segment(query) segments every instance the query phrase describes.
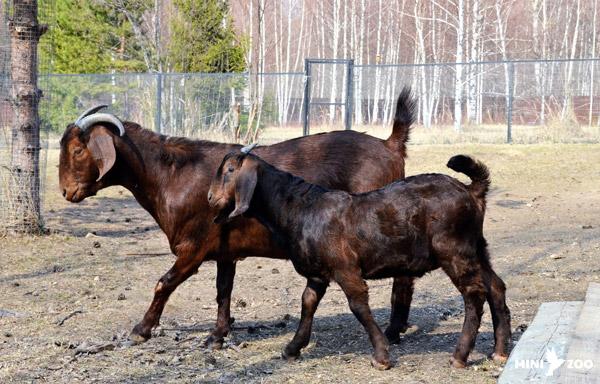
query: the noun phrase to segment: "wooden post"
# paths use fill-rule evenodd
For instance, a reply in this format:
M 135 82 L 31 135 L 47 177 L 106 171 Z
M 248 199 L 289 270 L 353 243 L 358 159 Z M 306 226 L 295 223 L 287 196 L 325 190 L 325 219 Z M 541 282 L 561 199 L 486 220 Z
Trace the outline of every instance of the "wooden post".
M 10 100 L 14 114 L 11 143 L 11 173 L 9 190 L 12 213 L 11 225 L 15 232 L 30 233 L 40 232 L 42 228 L 42 221 L 40 209 L 40 170 L 39 166 L 40 144 L 40 123 L 38 108 L 41 92 L 37 87 L 37 49 L 40 36 L 47 30 L 47 26 L 38 24 L 37 16 L 38 12 L 37 0 L 14 0 L 11 15 L 8 22 L 8 27 L 11 39 L 11 81 Z

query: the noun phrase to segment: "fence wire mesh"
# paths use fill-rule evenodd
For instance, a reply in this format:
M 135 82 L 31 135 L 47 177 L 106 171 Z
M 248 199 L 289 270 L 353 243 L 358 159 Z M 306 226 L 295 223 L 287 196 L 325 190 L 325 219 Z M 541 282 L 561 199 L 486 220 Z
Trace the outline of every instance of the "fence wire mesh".
M 465 142 L 504 143 L 508 136 L 516 143 L 559 142 L 600 142 L 600 107 L 599 60 L 558 61 L 465 63 L 402 65 L 355 66 L 348 72 L 345 63 L 320 63 L 314 66 L 310 78 L 304 73 L 227 74 L 175 73 L 56 75 L 41 74 L 39 81 L 45 92 L 40 104 L 41 127 L 40 148 L 45 148 L 45 132 L 50 131 L 51 150 L 57 150 L 61 133 L 84 109 L 97 104 L 110 104 L 112 113 L 163 134 L 229 142 L 254 140 L 251 129 L 258 129 L 258 142 L 268 144 L 303 135 L 303 116 L 306 110 L 310 118 L 310 134 L 344 127 L 346 105 L 351 106 L 352 128 L 384 138 L 390 133 L 397 96 L 404 86 L 411 86 L 418 101 L 416 124 L 411 134 L 412 144 Z M 10 151 L 14 138 L 15 118 L 11 102 L 10 46 L 4 42 L 0 46 L 0 124 L 1 128 L 0 147 L 0 217 L 3 226 L 14 225 L 15 185 L 8 180 L 14 173 L 14 151 Z M 308 81 L 311 92 L 309 108 L 305 108 L 304 91 Z M 10 33 L 3 21 L 0 35 L 6 37 Z M 5 19 L 10 15 L 6 8 L 1 12 Z M 44 175 L 44 163 L 39 163 L 40 171 Z
M 39 111 L 47 110 L 50 105 L 49 94 L 45 81 L 37 83 L 38 69 L 41 64 L 38 55 L 38 43 L 46 28 L 45 24 L 53 15 L 53 0 L 44 1 L 38 8 L 37 1 L 27 0 L 0 0 L 0 235 L 9 232 L 39 232 L 43 227 L 42 217 L 43 183 L 45 172 L 45 152 L 47 141 L 46 130 L 40 126 Z M 50 44 L 49 40 L 42 40 L 41 44 Z
M 508 134 L 514 143 L 562 142 L 600 142 L 599 120 L 600 116 L 599 60 L 580 60 L 568 61 L 557 61 L 406 65 L 356 66 L 355 73 L 354 129 L 364 129 L 376 133 L 382 129 L 388 128 L 391 123 L 395 106 L 394 99 L 404 85 L 410 85 L 419 100 L 417 111 L 417 126 L 411 139 L 413 143 L 477 142 L 496 143 L 506 142 Z
M 352 128 L 383 137 L 388 136 L 398 95 L 403 86 L 411 86 L 418 100 L 417 121 L 411 143 L 436 143 L 469 142 L 499 143 L 506 142 L 509 128 L 514 143 L 559 142 L 600 142 L 599 124 L 600 114 L 600 62 L 596 60 L 571 61 L 505 62 L 443 64 L 355 66 L 350 83 L 353 90 L 348 93 L 344 63 L 313 65 L 310 80 L 310 133 L 344 128 L 345 97 L 352 96 Z M 121 117 L 166 134 L 226 141 L 243 141 L 253 111 L 253 122 L 259 129 L 259 140 L 264 143 L 271 143 L 299 136 L 302 132 L 304 81 L 308 80 L 304 73 L 268 73 L 259 75 L 256 82 L 246 74 L 164 74 L 51 75 L 42 77 L 53 93 L 51 105 L 42 112 L 43 123 L 58 133 L 84 109 L 94 104 L 110 104 L 113 112 Z M 259 88 L 261 92 L 252 92 L 252 87 Z

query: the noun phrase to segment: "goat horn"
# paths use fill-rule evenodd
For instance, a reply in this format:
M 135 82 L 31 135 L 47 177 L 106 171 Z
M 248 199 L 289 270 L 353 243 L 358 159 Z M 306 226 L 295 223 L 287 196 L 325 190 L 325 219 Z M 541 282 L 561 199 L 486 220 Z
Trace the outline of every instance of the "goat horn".
M 90 127 L 98 123 L 110 123 L 116 126 L 119 130 L 120 137 L 125 135 L 125 130 L 123 125 L 121 121 L 115 116 L 111 114 L 105 113 L 96 113 L 92 115 L 87 116 L 82 119 L 77 121 L 76 125 L 84 131 Z
M 108 105 L 102 104 L 90 108 L 85 111 L 79 116 L 75 122 L 75 124 L 79 126 L 79 122 L 85 117 L 95 113 L 104 108 L 108 107 Z
M 258 144 L 257 143 L 254 143 L 250 144 L 241 148 L 241 152 L 245 154 L 249 154 Z

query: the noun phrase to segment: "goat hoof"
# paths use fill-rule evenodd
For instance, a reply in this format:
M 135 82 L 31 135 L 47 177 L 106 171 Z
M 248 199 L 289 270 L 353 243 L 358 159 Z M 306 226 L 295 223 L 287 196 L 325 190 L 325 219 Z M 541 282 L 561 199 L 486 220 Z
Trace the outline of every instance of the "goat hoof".
M 505 364 L 508 358 L 506 355 L 497 353 L 493 353 L 491 356 L 493 361 L 498 364 Z
M 128 339 L 134 345 L 140 344 L 145 342 L 149 339 L 151 338 L 151 330 L 145 331 L 144 327 L 140 324 L 137 324 L 131 332 Z
M 467 365 L 465 361 L 461 361 L 461 360 L 454 358 L 456 357 L 451 357 L 449 362 L 452 367 L 461 369 L 466 368 Z
M 222 349 L 223 343 L 224 342 L 223 338 L 216 338 L 215 336 L 211 335 L 206 338 L 202 344 L 203 347 L 212 350 L 218 350 Z
M 281 355 L 283 359 L 289 362 L 292 362 L 298 360 L 300 356 L 300 352 L 295 353 L 284 350 Z
M 134 332 L 132 332 L 129 336 L 127 346 L 132 346 L 136 345 L 141 344 L 147 341 L 150 337 L 144 337 L 144 336 Z
M 374 358 L 372 358 L 371 361 L 371 365 L 378 370 L 380 370 L 382 371 L 390 369 L 392 365 L 388 359 L 384 359 L 380 361 L 379 361 Z
M 396 344 L 400 343 L 401 340 L 399 332 L 390 331 L 388 328 L 384 333 L 387 339 L 390 344 Z

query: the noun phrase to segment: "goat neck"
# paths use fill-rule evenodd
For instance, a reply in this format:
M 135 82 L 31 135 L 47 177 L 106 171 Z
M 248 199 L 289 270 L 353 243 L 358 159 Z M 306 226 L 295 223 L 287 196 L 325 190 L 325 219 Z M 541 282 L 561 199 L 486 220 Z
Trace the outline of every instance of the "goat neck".
M 255 217 L 275 234 L 281 236 L 287 233 L 294 233 L 296 229 L 299 229 L 303 211 L 307 209 L 325 193 L 329 191 L 326 188 L 306 182 L 301 178 L 279 169 L 259 159 L 259 164 L 257 168 L 257 184 L 248 215 Z

